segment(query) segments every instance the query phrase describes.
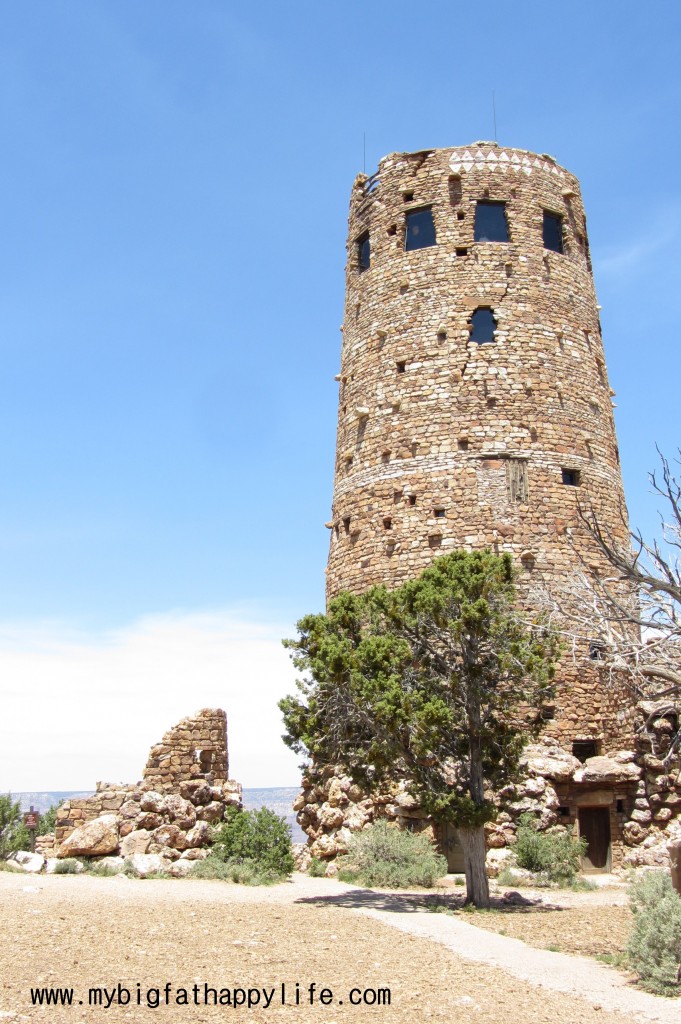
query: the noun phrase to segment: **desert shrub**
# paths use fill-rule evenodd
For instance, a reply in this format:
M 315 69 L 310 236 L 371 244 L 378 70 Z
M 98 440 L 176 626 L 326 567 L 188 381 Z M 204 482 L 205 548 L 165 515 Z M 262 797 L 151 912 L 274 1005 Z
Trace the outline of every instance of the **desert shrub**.
M 210 854 L 208 857 L 195 863 L 190 872 L 191 878 L 210 879 L 215 879 L 248 885 L 267 885 L 280 881 L 282 876 L 277 873 L 258 867 L 255 861 L 247 860 L 240 861 L 230 860 L 224 860 Z
M 307 870 L 308 874 L 313 877 L 325 877 L 326 865 L 322 859 L 314 857 L 311 860 Z
M 572 883 L 579 869 L 581 857 L 585 854 L 587 844 L 585 838 L 577 839 L 564 830 L 552 832 L 540 832 L 536 827 L 534 819 L 531 815 L 522 815 L 519 819 L 516 840 L 513 847 L 518 866 L 537 874 L 544 874 L 550 881 L 566 884 Z
M 353 836 L 350 842 L 347 855 L 339 858 L 339 879 L 352 882 L 358 881 L 367 886 L 377 886 L 389 888 L 403 888 L 415 885 L 429 887 L 448 870 L 445 858 L 439 854 L 428 837 L 389 826 L 385 821 L 379 821 L 373 827 Z
M 79 872 L 79 862 L 73 858 L 58 859 L 54 867 L 53 874 L 75 874 Z
M 665 870 L 647 873 L 630 888 L 631 907 L 634 915 L 634 928 L 630 937 L 627 950 L 631 967 L 638 973 L 642 987 L 651 992 L 662 995 L 681 995 L 681 898 L 673 888 L 670 875 Z
M 247 873 L 259 874 L 264 878 L 275 877 L 282 878 L 288 876 L 294 869 L 290 827 L 283 818 L 263 806 L 259 811 L 244 811 L 233 808 L 228 808 L 225 821 L 214 837 L 211 856 L 234 865 L 248 865 Z
M 97 859 L 83 860 L 85 871 L 89 874 L 101 877 L 112 877 L 118 874 L 122 873 L 123 867 L 119 869 L 110 864 L 106 864 Z

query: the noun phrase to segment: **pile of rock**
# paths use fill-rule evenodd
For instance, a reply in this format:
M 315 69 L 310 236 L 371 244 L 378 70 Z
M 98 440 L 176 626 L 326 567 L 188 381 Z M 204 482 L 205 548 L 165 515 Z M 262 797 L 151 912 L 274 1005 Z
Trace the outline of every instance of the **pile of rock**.
M 99 783 L 93 796 L 65 801 L 57 810 L 55 833 L 37 838 L 36 853 L 50 869 L 52 860 L 70 858 L 102 858 L 109 868 L 122 869 L 127 861 L 140 875 L 162 870 L 172 875 L 186 875 L 194 861 L 206 857 L 211 841 L 211 826 L 221 823 L 228 807 L 242 807 L 241 785 L 227 778 L 226 714 L 221 709 L 204 709 L 191 718 L 184 719 L 165 734 L 162 741 L 153 747 L 141 782 L 133 785 Z
M 614 866 L 669 865 L 667 844 L 676 834 L 675 819 L 681 808 L 681 791 L 670 776 L 661 777 L 657 768 L 663 763 L 652 755 L 628 750 L 613 751 L 607 756 L 593 756 L 583 762 L 561 747 L 555 738 L 548 736 L 526 748 L 521 761 L 521 779 L 495 795 L 499 808 L 495 821 L 486 826 L 488 873 L 494 878 L 507 858 L 517 832 L 518 819 L 524 814 L 532 814 L 541 830 L 562 828 L 575 834 L 581 807 L 609 806 Z M 328 861 L 327 874 L 335 873 L 334 857 L 347 851 L 352 834 L 368 827 L 379 818 L 386 818 L 414 831 L 425 832 L 437 840 L 436 830 L 404 783 L 397 784 L 378 795 L 366 793 L 339 767 L 309 773 L 303 780 L 303 788 L 293 805 L 299 823 L 308 836 L 308 845 L 298 854 L 298 865 L 304 870 L 312 856 Z

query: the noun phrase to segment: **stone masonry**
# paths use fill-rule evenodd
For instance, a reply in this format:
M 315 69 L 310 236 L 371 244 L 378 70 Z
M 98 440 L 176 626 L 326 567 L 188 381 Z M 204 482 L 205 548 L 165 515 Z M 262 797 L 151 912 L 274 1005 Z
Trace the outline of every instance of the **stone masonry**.
M 204 709 L 168 730 L 160 742 L 152 747 L 141 782 L 133 784 L 117 784 L 98 782 L 94 796 L 67 801 L 58 808 L 54 835 L 40 837 L 36 851 L 47 857 L 138 857 L 142 855 L 155 855 L 155 869 L 181 874 L 188 870 L 191 861 L 204 857 L 210 841 L 211 826 L 222 822 L 227 806 L 241 807 L 241 786 L 228 778 L 227 725 L 225 711 L 218 709 Z M 174 861 L 186 862 L 173 868 Z
M 520 601 L 532 608 L 532 593 L 542 589 L 565 599 L 565 582 L 578 570 L 602 574 L 609 568 L 580 520 L 579 505 L 592 507 L 603 529 L 622 544 L 629 539 L 614 420 L 579 181 L 551 157 L 481 142 L 465 147 L 385 156 L 375 176 L 357 175 L 351 194 L 335 473 L 327 583 L 328 599 L 345 590 L 360 592 L 377 582 L 393 587 L 418 574 L 436 556 L 458 548 L 511 552 L 518 570 Z M 529 800 L 540 815 L 547 807 L 538 799 L 548 784 L 552 790 L 545 822 L 587 829 L 587 809 L 609 808 L 611 863 L 622 862 L 625 844 L 644 841 L 630 823 L 642 800 L 642 752 L 634 749 L 634 707 L 626 691 L 607 679 L 598 664 L 598 650 L 585 639 L 559 666 L 555 707 L 548 712 L 543 743 L 571 761 L 560 796 L 537 771 L 528 776 L 529 794 L 508 794 L 509 804 Z M 350 785 L 341 773 L 321 777 L 312 770 L 297 805 L 302 825 L 320 856 L 340 852 L 354 826 L 341 819 L 340 809 L 354 801 L 329 798 L 329 786 Z M 363 794 L 351 816 L 363 828 L 375 812 Z M 399 818 L 399 805 L 388 794 L 375 811 Z

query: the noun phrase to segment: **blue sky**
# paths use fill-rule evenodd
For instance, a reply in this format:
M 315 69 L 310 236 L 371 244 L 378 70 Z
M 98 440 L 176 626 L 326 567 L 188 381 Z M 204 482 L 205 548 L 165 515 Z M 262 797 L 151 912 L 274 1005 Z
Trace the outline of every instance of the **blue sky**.
M 120 768 L 115 724 L 105 736 L 100 718 L 112 692 L 146 692 L 157 698 L 134 743 L 151 742 L 180 714 L 214 701 L 240 709 L 243 690 L 254 683 L 228 645 L 236 627 L 265 644 L 278 666 L 261 686 L 263 707 L 291 687 L 287 660 L 272 647 L 303 613 L 322 608 L 333 466 L 347 203 L 354 175 L 362 169 L 364 132 L 369 173 L 386 152 L 455 145 L 493 136 L 491 92 L 495 92 L 499 143 L 552 154 L 582 180 L 626 485 L 632 521 L 651 531 L 657 523 L 646 475 L 656 462 L 655 444 L 672 454 L 678 444 L 680 194 L 678 137 L 680 14 L 677 2 L 518 3 L 386 2 L 343 4 L 156 0 L 42 0 L 25 5 L 0 4 L 0 207 L 0 671 L 10 690 L 13 727 L 0 725 L 0 788 L 70 788 Z M 64 694 L 43 724 L 60 734 L 30 777 L 17 771 L 10 732 L 25 727 L 46 692 Z M 108 652 L 135 651 L 150 622 L 197 642 L 190 679 L 177 674 L 178 659 L 124 657 L 114 678 Z M 251 761 L 245 748 L 233 771 L 250 785 L 296 783 L 295 759 L 283 749 Z M 70 653 L 93 654 L 92 700 L 80 716 Z M 94 729 L 104 764 L 75 756 Z M 129 778 L 147 752 L 129 742 Z M 74 751 L 69 766 L 60 753 L 68 740 Z M 256 728 L 244 711 L 241 729 Z

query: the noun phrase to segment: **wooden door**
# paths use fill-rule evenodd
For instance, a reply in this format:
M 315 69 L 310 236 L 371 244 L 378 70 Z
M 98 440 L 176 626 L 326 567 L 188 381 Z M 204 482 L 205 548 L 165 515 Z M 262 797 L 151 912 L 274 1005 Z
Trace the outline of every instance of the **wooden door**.
M 586 872 L 606 872 L 610 870 L 611 862 L 611 847 L 610 812 L 608 807 L 579 808 L 579 828 L 580 836 L 586 839 L 588 844 L 586 852 L 582 860 L 582 870 Z

